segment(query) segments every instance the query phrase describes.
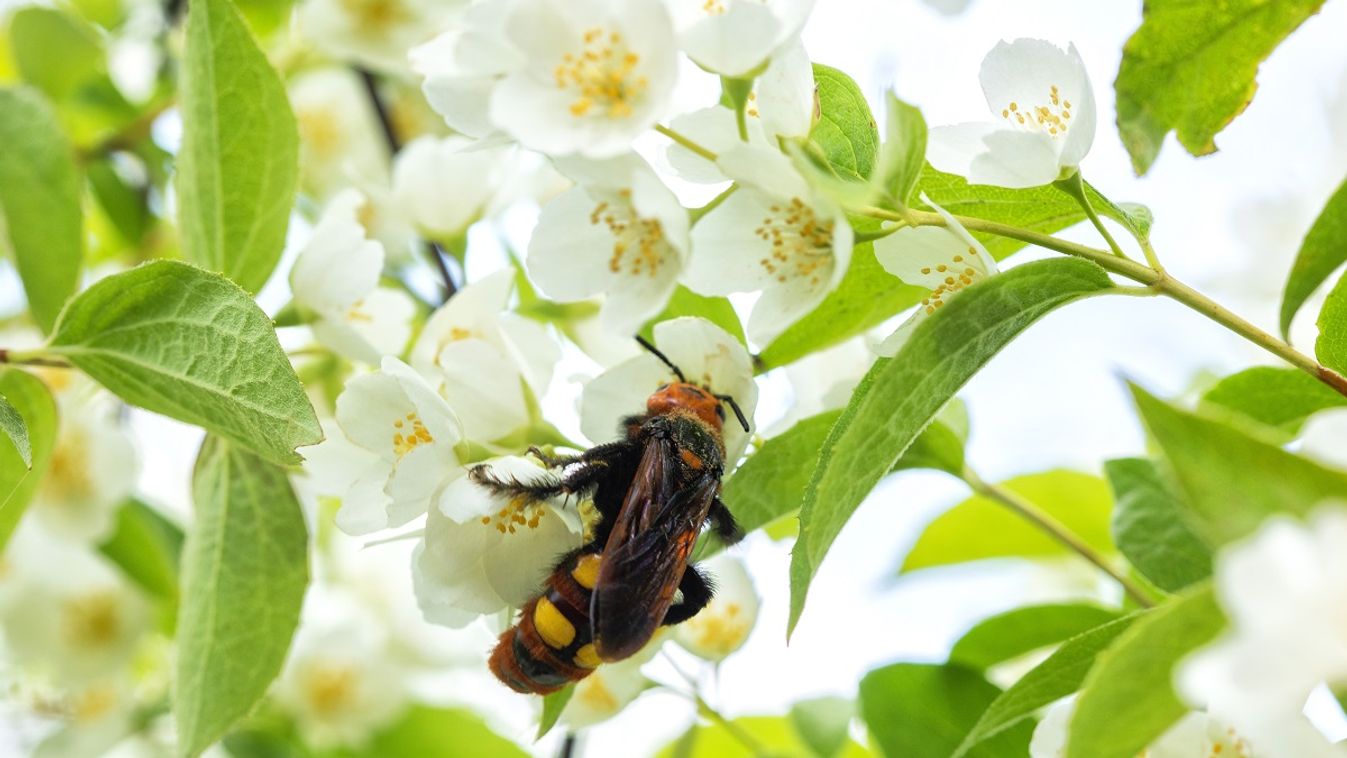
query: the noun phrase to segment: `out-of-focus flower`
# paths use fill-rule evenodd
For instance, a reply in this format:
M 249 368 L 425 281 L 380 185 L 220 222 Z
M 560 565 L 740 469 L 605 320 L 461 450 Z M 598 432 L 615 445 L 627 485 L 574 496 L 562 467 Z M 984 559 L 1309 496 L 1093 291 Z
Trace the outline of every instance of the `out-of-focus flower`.
M 677 75 L 677 54 L 672 23 L 661 0 L 492 0 L 472 8 L 462 26 L 411 52 L 414 69 L 424 77 L 427 98 L 453 128 L 476 138 L 503 134 L 529 148 L 555 156 L 580 154 L 597 159 L 627 152 L 633 139 L 657 123 L 670 99 Z
M 393 657 L 387 632 L 380 622 L 388 621 L 364 614 L 356 602 L 334 587 L 312 587 L 286 665 L 273 690 L 278 704 L 294 717 L 306 743 L 317 747 L 360 746 L 378 729 L 396 718 L 408 701 L 403 669 Z
M 577 511 L 560 500 L 538 502 L 500 496 L 464 477 L 451 482 L 428 515 L 424 536 L 413 555 L 413 580 L 418 600 L 428 621 L 458 628 L 481 616 L 520 606 L 537 592 L 559 556 L 581 546 L 583 529 Z M 558 476 L 532 460 L 511 456 L 491 460 L 485 464 L 495 479 L 535 483 Z
M 604 722 L 621 712 L 645 690 L 652 686 L 651 681 L 641 673 L 641 668 L 657 655 L 667 637 L 667 628 L 661 628 L 650 641 L 636 654 L 616 663 L 605 663 L 584 679 L 576 683 L 574 691 L 559 720 L 572 730 L 580 730 Z
M 462 428 L 452 409 L 417 372 L 396 358 L 384 357 L 379 371 L 352 378 L 337 400 L 336 419 L 346 438 L 368 453 L 366 465 L 345 496 L 336 518 L 338 526 L 349 534 L 365 534 L 384 528 L 403 525 L 427 511 L 433 500 L 442 495 L 446 484 L 464 474 L 454 449 L 463 438 Z
M 457 136 L 444 138 L 421 137 L 406 145 L 393 163 L 393 198 L 420 234 L 428 239 L 451 240 L 464 234 L 470 225 L 482 217 L 492 205 L 495 197 L 513 169 L 513 149 L 506 147 L 479 147 L 472 139 Z
M 751 424 L 758 397 L 751 361 L 743 345 L 721 328 L 702 318 L 682 317 L 655 324 L 653 336 L 656 347 L 681 369 L 687 381 L 707 388 L 714 393 L 733 397 Z M 620 423 L 625 417 L 645 414 L 647 398 L 661 386 L 677 380 L 668 367 L 652 354 L 641 353 L 607 370 L 586 385 L 581 400 L 581 429 L 595 443 L 609 442 L 621 433 Z M 728 410 L 723 428 L 726 451 L 726 470 L 732 469 L 747 446 L 748 436 Z
M 714 583 L 715 593 L 710 603 L 693 617 L 673 627 L 673 639 L 684 649 L 701 658 L 715 662 L 721 661 L 744 645 L 756 622 L 760 601 L 750 577 L 742 561 L 722 553 L 700 564 Z
M 388 153 L 377 118 L 355 73 L 343 68 L 325 68 L 299 74 L 289 83 L 288 92 L 300 135 L 301 188 L 321 202 L 342 189 L 363 182 L 386 182 L 388 173 Z
M 778 138 L 793 138 L 807 135 L 812 125 L 814 106 L 814 83 L 812 67 L 803 45 L 797 41 L 778 51 L 765 71 L 756 80 L 745 110 L 749 144 L 775 148 Z M 672 129 L 714 153 L 723 154 L 742 143 L 733 109 L 717 105 L 677 116 L 669 123 Z M 693 182 L 712 183 L 725 181 L 727 177 L 715 163 L 673 142 L 666 151 L 670 164 L 681 177 Z
M 971 236 L 963 226 L 946 211 L 923 196 L 923 200 L 929 204 L 945 219 L 947 226 L 904 228 L 875 242 L 875 254 L 882 267 L 905 283 L 930 288 L 930 293 L 918 304 L 916 312 L 875 349 L 880 355 L 891 356 L 897 353 L 920 321 L 933 313 L 965 288 L 998 272 L 996 262 L 981 243 Z
M 601 162 L 566 162 L 565 166 L 579 184 L 545 205 L 528 249 L 528 271 L 545 294 L 562 301 L 576 301 L 601 293 L 607 294 L 600 313 L 605 326 L 614 332 L 630 335 L 664 308 L 675 288 L 688 251 L 688 215 L 677 199 L 643 160 L 633 155 Z
M 406 293 L 378 285 L 385 258 L 382 244 L 366 238 L 365 231 L 358 221 L 359 210 L 366 201 L 356 190 L 346 190 L 332 199 L 295 262 L 290 278 L 296 306 L 318 315 L 311 327 L 318 341 L 351 359 L 374 364 L 384 355 L 395 355 L 401 352 L 410 338 L 415 305 Z
M 989 123 L 968 123 L 932 128 L 928 158 L 937 169 L 967 177 L 971 183 L 1017 188 L 1037 186 L 1073 175 L 1092 145 L 1096 124 L 1095 102 L 1085 66 L 1073 44 L 1065 51 L 1048 42 L 1034 39 L 1020 39 L 1013 42 L 999 42 L 982 62 L 980 80 L 988 105 L 1000 121 Z
M 1267 520 L 1253 536 L 1223 549 L 1217 556 L 1215 578 L 1217 594 L 1230 623 L 1229 632 L 1182 663 L 1176 677 L 1180 692 L 1195 706 L 1205 707 L 1238 725 L 1262 755 L 1308 758 L 1343 755 L 1301 713 L 1311 691 L 1323 682 L 1339 682 L 1347 673 L 1347 550 L 1347 512 L 1339 507 L 1323 507 L 1304 524 L 1278 515 Z
M 5 559 L 7 570 L 0 584 L 0 623 L 3 627 L 5 644 L 25 674 L 65 689 L 77 689 L 127 673 L 142 640 L 151 629 L 152 617 L 149 601 L 100 555 L 79 544 L 71 543 L 46 532 L 39 523 L 31 522 L 23 524 L 10 542 Z
M 1249 758 L 1253 754 L 1245 740 L 1231 727 L 1203 712 L 1190 712 L 1139 754 L 1137 758 Z M 1069 727 L 1076 703 L 1073 697 L 1061 700 L 1050 707 L 1034 731 L 1030 745 L 1030 758 L 1065 758 L 1069 734 Z
M 814 5 L 814 0 L 667 0 L 679 34 L 679 44 L 692 60 L 709 71 L 729 77 L 743 77 L 751 74 L 769 61 L 777 51 L 796 41 Z
M 466 3 L 462 0 L 306 0 L 298 12 L 298 31 L 317 48 L 333 58 L 395 73 L 406 69 L 406 51 L 429 38 L 445 26 Z
M 461 420 L 467 438 L 490 442 L 514 431 L 530 422 L 525 392 L 530 391 L 539 396 L 545 392 L 554 366 L 560 356 L 560 348 L 542 325 L 506 310 L 514 288 L 514 271 L 504 269 L 462 289 L 430 318 L 410 352 L 412 363 L 439 388 Z
M 47 471 L 33 497 L 29 512 L 48 529 L 65 537 L 92 544 L 108 536 L 114 525 L 116 509 L 132 491 L 138 474 L 138 464 L 135 450 L 129 434 L 102 405 L 100 397 L 78 398 L 63 395 L 56 442 L 50 457 Z
M 718 295 L 763 289 L 749 319 L 748 330 L 751 340 L 766 345 L 795 321 L 816 307 L 840 281 L 851 259 L 854 234 L 841 209 L 811 189 L 785 156 L 775 150 L 746 145 L 721 154 L 718 165 L 727 174 L 740 182 L 741 187 L 692 227 L 692 254 L 684 279 L 689 287 L 703 294 Z
M 764 432 L 764 436 L 771 437 L 790 428 L 794 423 L 814 415 L 846 406 L 856 386 L 875 360 L 875 354 L 866 337 L 856 337 L 810 355 L 785 367 L 784 371 L 793 391 L 793 400 L 783 417 Z

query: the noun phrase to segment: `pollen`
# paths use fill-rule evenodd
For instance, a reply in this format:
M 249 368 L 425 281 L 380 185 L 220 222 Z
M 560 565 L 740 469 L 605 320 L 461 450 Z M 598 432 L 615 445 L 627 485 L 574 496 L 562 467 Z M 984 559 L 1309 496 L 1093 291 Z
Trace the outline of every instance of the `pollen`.
M 117 597 L 111 591 L 101 590 L 74 597 L 65 602 L 62 609 L 62 632 L 66 643 L 73 647 L 86 649 L 107 647 L 117 639 L 123 628 L 123 621 Z
M 977 250 L 970 247 L 967 257 L 961 254 L 953 256 L 948 263 L 942 263 L 935 266 L 934 270 L 947 276 L 921 301 L 920 308 L 929 315 L 946 303 L 949 297 L 985 277 L 985 274 L 967 263 L 977 258 Z M 922 274 L 930 274 L 931 268 L 922 268 Z
M 637 277 L 645 276 L 655 278 L 667 263 L 676 258 L 675 253 L 666 240 L 661 222 L 657 219 L 640 217 L 631 200 L 631 190 L 623 189 L 610 199 L 599 202 L 591 212 L 590 223 L 595 226 L 604 225 L 615 240 L 608 263 L 609 272 Z
M 684 622 L 684 629 L 690 636 L 692 642 L 699 648 L 716 657 L 726 656 L 738 649 L 746 639 L 751 628 L 752 619 L 738 603 L 728 603 L 723 608 L 713 612 L 704 612 Z
M 418 413 L 413 412 L 393 422 L 394 433 L 392 439 L 393 451 L 399 459 L 421 445 L 433 442 L 434 439 L 419 417 Z
M 830 275 L 835 261 L 832 250 L 833 220 L 819 219 L 815 211 L 799 198 L 793 198 L 789 201 L 772 205 L 769 209 L 770 213 L 754 231 L 756 236 L 769 245 L 770 254 L 758 262 L 765 272 L 781 284 L 803 280 L 811 286 L 817 286 Z
M 619 33 L 596 27 L 583 32 L 581 48 L 576 52 L 566 53 L 552 71 L 556 88 L 573 96 L 568 109 L 572 116 L 578 118 L 593 114 L 613 119 L 627 118 L 632 115 L 635 104 L 641 100 L 648 85 L 647 78 L 639 74 L 640 56 L 629 49 Z
M 545 504 L 532 500 L 527 496 L 518 496 L 513 498 L 493 515 L 483 516 L 480 520 L 483 525 L 492 526 L 501 534 L 516 534 L 521 528 L 537 529 L 548 511 Z
M 373 322 L 373 316 L 366 311 L 362 310 L 364 303 L 363 299 L 357 301 L 350 306 L 346 315 L 346 319 L 353 322 L 357 321 L 368 322 Z
M 335 662 L 314 663 L 305 668 L 301 676 L 301 687 L 307 704 L 317 715 L 328 716 L 344 712 L 355 703 L 357 686 L 356 672 L 347 664 Z
M 1058 85 L 1054 84 L 1049 87 L 1045 100 L 1039 104 L 1032 104 L 1022 111 L 1018 103 L 1012 100 L 1001 112 L 1002 118 L 1013 125 L 1021 127 L 1026 131 L 1045 133 L 1053 137 L 1063 136 L 1068 130 L 1068 122 L 1071 117 L 1071 102 L 1064 98 Z
M 362 34 L 383 35 L 391 27 L 414 20 L 412 10 L 401 0 L 342 0 L 341 4 L 346 12 L 356 21 L 355 28 Z
M 706 14 L 714 16 L 726 14 L 727 10 L 724 4 L 723 0 L 705 0 L 701 8 Z

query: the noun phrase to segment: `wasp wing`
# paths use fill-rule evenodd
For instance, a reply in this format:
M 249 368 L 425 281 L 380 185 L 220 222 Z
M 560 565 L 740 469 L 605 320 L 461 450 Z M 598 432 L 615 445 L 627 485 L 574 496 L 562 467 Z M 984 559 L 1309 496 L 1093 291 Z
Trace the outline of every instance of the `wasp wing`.
M 591 600 L 590 614 L 598 656 L 607 661 L 621 660 L 637 652 L 653 636 L 669 609 L 717 490 L 718 478 L 709 473 L 680 484 L 677 447 L 670 439 L 649 438 L 604 550 L 599 576 Z

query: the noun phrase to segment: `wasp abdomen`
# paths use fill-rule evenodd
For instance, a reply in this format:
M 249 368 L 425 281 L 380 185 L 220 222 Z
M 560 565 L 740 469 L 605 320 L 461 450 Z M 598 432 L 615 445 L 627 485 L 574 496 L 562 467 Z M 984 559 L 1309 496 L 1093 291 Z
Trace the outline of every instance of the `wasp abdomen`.
M 548 694 L 559 689 L 567 683 L 585 678 L 601 663 L 594 646 L 588 612 L 591 594 L 599 573 L 600 557 L 598 553 L 584 553 L 562 561 L 548 578 L 546 591 L 524 605 L 517 623 L 501 635 L 489 661 L 492 672 L 510 688 L 522 693 Z

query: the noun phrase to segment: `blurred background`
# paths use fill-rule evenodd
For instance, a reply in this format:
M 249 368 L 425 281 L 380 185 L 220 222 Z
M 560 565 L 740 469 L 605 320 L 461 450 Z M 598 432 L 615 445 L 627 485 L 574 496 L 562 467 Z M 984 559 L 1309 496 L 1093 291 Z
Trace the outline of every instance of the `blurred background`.
M 1099 108 L 1099 131 L 1081 172 L 1110 199 L 1147 204 L 1156 216 L 1151 240 L 1174 275 L 1272 331 L 1281 290 L 1300 240 L 1329 195 L 1347 173 L 1347 4 L 1329 3 L 1273 54 L 1260 71 L 1258 93 L 1246 112 L 1217 137 L 1218 153 L 1195 160 L 1170 139 L 1147 177 L 1135 178 L 1113 124 L 1113 85 L 1123 44 L 1140 23 L 1140 2 L 828 0 L 819 2 L 803 36 L 811 58 L 854 76 L 875 105 L 886 88 L 921 108 L 929 125 L 982 120 L 987 112 L 977 80 L 982 57 L 998 40 L 1032 37 L 1076 45 L 1088 66 Z M 715 667 L 678 652 L 654 659 L 644 670 L 651 679 L 678 685 L 688 675 L 701 681 L 707 700 L 725 717 L 784 713 L 799 700 L 831 695 L 852 698 L 863 673 L 888 661 L 943 661 L 952 642 L 980 618 L 1030 601 L 1116 597 L 1083 561 L 1037 562 L 995 561 L 897 574 L 904 556 L 925 524 L 969 494 L 962 483 L 944 474 L 914 470 L 891 476 L 876 489 L 842 533 L 814 582 L 807 610 L 788 647 L 785 638 L 790 543 L 754 533 L 732 552 L 744 560 L 762 604 L 756 626 L 745 647 Z M 1004 351 L 961 392 L 972 424 L 967 460 L 989 481 L 1060 468 L 1098 474 L 1105 459 L 1144 452 L 1144 441 L 1122 381 L 1127 378 L 1170 398 L 1194 392 L 1215 376 L 1268 359 L 1265 354 L 1190 311 L 1158 298 L 1093 299 L 1049 316 Z M 338 592 L 311 591 L 304 617 L 316 645 L 353 643 L 324 643 L 321 628 L 379 607 L 399 628 L 389 692 L 406 690 L 425 702 L 464 705 L 482 714 L 497 731 L 538 755 L 555 755 L 563 728 L 532 744 L 536 705 L 496 684 L 482 663 L 493 634 L 484 625 L 455 633 L 424 624 L 416 610 L 407 565 L 410 542 L 362 548 L 363 542 L 331 532 L 330 524 L 315 529 L 334 544 L 328 575 L 342 578 Z M 146 502 L 181 521 L 190 515 L 190 475 L 201 431 L 131 409 L 125 416 L 138 467 L 135 490 Z M 688 698 L 658 689 L 645 692 L 615 718 L 587 729 L 581 742 L 585 756 L 649 755 L 687 731 L 696 710 Z M 506 243 L 525 248 L 538 208 L 528 196 L 470 230 L 466 274 L 471 281 L 507 264 Z M 156 14 L 125 0 L 128 19 L 110 62 L 111 75 L 122 90 L 154 86 Z M 570 349 L 544 401 L 545 413 L 565 432 L 579 437 L 574 405 L 580 380 L 600 369 L 590 358 Z M 14 753 L 49 726 L 18 696 L 0 712 L 0 753 Z M 785 369 L 762 376 L 758 427 L 769 430 L 791 407 L 795 385 Z M 716 80 L 690 66 L 680 90 L 679 110 L 704 106 L 716 98 Z M 175 113 L 169 109 L 152 122 L 153 141 L 171 153 L 180 137 Z M 311 55 L 286 37 L 285 24 L 266 45 L 275 63 Z M 0 265 L 4 310 L 22 311 L 21 288 L 9 262 Z M 290 299 L 285 278 L 277 275 L 258 299 L 270 314 Z M 288 258 L 309 239 L 312 218 L 299 213 L 290 230 Z M 653 135 L 639 147 L 656 166 L 666 165 L 661 138 Z M 1312 317 L 1303 315 L 1292 332 L 1297 345 L 1313 343 Z M 688 206 L 708 199 L 706 187 L 673 185 Z M 0 25 L 27 3 L 0 0 Z M 1061 236 L 1094 243 L 1094 231 L 1079 225 Z M 297 74 L 289 80 L 297 111 L 303 83 Z M 1041 255 L 1026 249 L 1006 265 Z M 420 94 L 409 86 L 397 92 L 414 101 Z M 1340 739 L 1347 724 L 1326 724 Z M 1321 423 L 1330 442 L 1334 418 Z M 434 287 L 428 269 L 421 285 Z

